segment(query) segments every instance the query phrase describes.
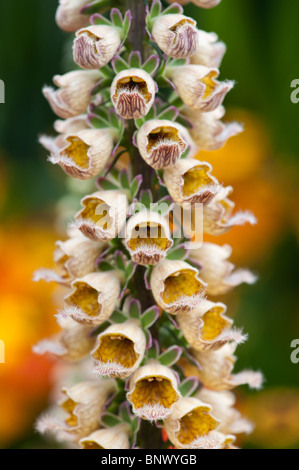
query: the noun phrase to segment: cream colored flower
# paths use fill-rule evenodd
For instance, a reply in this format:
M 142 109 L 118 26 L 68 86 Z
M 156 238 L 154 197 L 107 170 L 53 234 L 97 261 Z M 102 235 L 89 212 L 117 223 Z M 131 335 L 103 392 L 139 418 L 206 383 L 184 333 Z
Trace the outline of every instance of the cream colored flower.
M 94 272 L 87 275 L 72 282 L 72 292 L 65 297 L 65 302 L 67 307 L 65 311 L 61 312 L 61 315 L 69 316 L 81 323 L 95 326 L 99 325 L 108 319 L 114 310 L 118 300 L 120 292 L 120 283 L 114 272 L 110 271 L 108 272 Z
M 252 432 L 254 427 L 252 423 L 246 419 L 242 417 L 240 412 L 236 409 L 234 407 L 236 400 L 235 395 L 229 391 L 218 391 L 210 390 L 204 387 L 196 394 L 197 398 L 211 405 L 213 414 L 220 422 L 218 430 L 225 434 L 235 434 L 246 433 L 248 434 Z
M 64 136 L 64 140 L 65 144 L 57 153 L 50 156 L 49 161 L 54 164 L 59 164 L 68 175 L 78 179 L 85 180 L 96 176 L 104 169 L 113 150 L 113 137 L 109 129 L 84 129 L 74 133 Z
M 216 110 L 209 112 L 202 112 L 185 106 L 182 110 L 185 116 L 189 119 L 193 126 L 189 131 L 194 142 L 199 148 L 201 150 L 213 151 L 222 148 L 230 138 L 243 132 L 243 126 L 236 122 L 224 123 L 221 120 L 225 113 L 224 107 L 220 106 Z
M 83 449 L 130 449 L 129 434 L 130 429 L 128 423 L 121 423 L 111 428 L 103 428 L 96 431 L 80 440 L 80 444 Z
M 212 168 L 210 164 L 193 159 L 188 158 L 180 160 L 171 168 L 164 170 L 163 177 L 169 193 L 174 200 L 176 202 L 181 205 L 186 204 L 191 204 L 200 203 L 204 205 L 209 204 L 221 188 L 216 178 L 210 175 Z
M 214 7 L 218 5 L 221 1 L 222 0 L 191 0 L 193 4 L 202 8 L 209 9 Z
M 56 22 L 59 27 L 64 30 L 68 32 L 73 32 L 89 23 L 89 16 L 85 15 L 80 12 L 83 7 L 90 3 L 90 0 L 59 0 L 59 4 L 58 8 L 56 12 Z
M 226 293 L 242 283 L 252 284 L 256 281 L 256 277 L 248 270 L 244 269 L 234 270 L 234 265 L 227 260 L 231 256 L 232 248 L 228 245 L 221 246 L 211 243 L 204 242 L 200 248 L 191 251 L 190 256 L 200 267 L 200 275 L 203 281 L 207 283 L 206 293 L 209 295 L 221 295 Z
M 126 239 L 124 240 L 124 244 L 128 250 L 134 262 L 141 265 L 155 265 L 163 260 L 168 250 L 173 244 L 170 233 L 169 225 L 166 218 L 153 211 L 144 210 L 130 217 L 127 223 L 126 234 Z
M 63 119 L 70 118 L 81 114 L 85 112 L 91 100 L 91 92 L 93 88 L 100 79 L 101 75 L 99 71 L 74 71 L 61 75 L 56 75 L 53 79 L 54 84 L 59 87 L 57 91 L 51 87 L 45 86 L 43 89 L 43 94 L 48 101 L 54 113 Z
M 83 208 L 75 215 L 75 226 L 87 237 L 95 241 L 107 241 L 115 238 L 126 221 L 127 205 L 127 198 L 122 192 L 115 190 L 108 190 L 106 191 L 98 191 L 90 195 L 84 197 L 81 202 Z
M 91 25 L 78 31 L 77 31 L 73 46 L 73 55 L 75 63 L 84 69 L 99 69 L 108 63 L 113 57 L 120 46 L 121 40 L 119 33 L 115 27 L 107 25 Z
M 146 345 L 146 340 L 145 335 L 139 324 L 138 320 L 131 319 L 123 323 L 111 325 L 102 333 L 98 337 L 97 345 L 92 352 L 92 357 L 96 360 L 96 365 L 94 370 L 97 374 L 117 378 L 125 378 L 131 375 L 139 366 L 144 356 Z
M 88 355 L 95 345 L 96 338 L 91 335 L 93 327 L 79 324 L 70 318 L 65 319 L 60 319 L 59 322 L 62 329 L 60 333 L 53 337 L 39 342 L 34 346 L 33 351 L 37 354 L 51 353 L 68 361 L 79 361 Z
M 198 307 L 203 300 L 204 293 L 207 285 L 199 278 L 198 270 L 187 263 L 179 260 L 165 260 L 158 265 L 154 269 L 151 276 L 150 283 L 153 295 L 158 305 L 166 311 L 172 314 L 176 314 L 182 311 L 189 310 Z
M 144 123 L 137 133 L 137 143 L 139 151 L 142 157 L 148 165 L 155 169 L 161 169 L 173 166 L 178 160 L 191 142 L 191 139 L 186 129 L 182 126 L 171 121 L 165 120 L 153 119 Z
M 150 75 L 142 69 L 134 68 L 122 71 L 115 76 L 111 86 L 111 99 L 118 115 L 125 119 L 137 119 L 146 115 L 151 108 L 155 98 L 156 88 L 155 83 Z
M 255 224 L 256 220 L 253 214 L 247 211 L 233 214 L 233 210 L 235 205 L 228 197 L 232 191 L 232 187 L 227 187 L 222 189 L 208 206 L 204 207 L 203 214 L 203 229 L 205 233 L 212 235 L 220 235 L 225 233 L 234 226 L 239 225 L 243 225 L 246 223 Z
M 202 65 L 208 67 L 214 68 L 219 68 L 221 64 L 224 55 L 226 51 L 226 45 L 222 41 L 218 41 L 218 35 L 212 32 L 210 33 L 200 30 L 198 30 L 198 45 L 197 49 L 190 59 L 191 64 Z
M 165 429 L 169 439 L 177 449 L 193 449 L 198 448 L 198 439 L 207 436 L 219 426 L 219 421 L 213 416 L 211 406 L 193 397 L 183 397 L 174 406 L 170 416 L 164 421 Z
M 178 387 L 177 378 L 171 369 L 162 365 L 157 360 L 149 360 L 146 364 L 138 369 L 131 377 L 129 383 L 129 390 L 127 394 L 127 398 L 133 408 L 134 413 L 142 418 L 150 421 L 154 421 L 166 418 L 171 412 L 174 405 L 181 397 Z
M 204 66 L 191 64 L 172 68 L 169 73 L 171 79 L 175 84 L 178 93 L 184 103 L 192 108 L 205 112 L 213 111 L 214 110 L 221 105 L 226 95 L 232 88 L 234 84 L 232 81 L 220 82 L 215 79 L 219 76 L 219 70 L 216 68 L 209 68 Z
M 167 14 L 157 18 L 154 23 L 152 31 L 152 35 L 155 41 L 163 52 L 169 56 L 176 59 L 185 58 L 189 57 L 194 54 L 198 46 L 198 31 L 196 27 L 196 21 L 189 17 L 179 14 Z
M 179 313 L 177 317 L 179 326 L 188 342 L 194 349 L 202 351 L 217 350 L 227 343 L 233 341 L 239 344 L 243 342 L 247 338 L 240 331 L 232 328 L 233 321 L 226 316 L 225 317 L 226 307 L 223 303 L 216 303 L 205 300 L 196 308 L 190 311 Z

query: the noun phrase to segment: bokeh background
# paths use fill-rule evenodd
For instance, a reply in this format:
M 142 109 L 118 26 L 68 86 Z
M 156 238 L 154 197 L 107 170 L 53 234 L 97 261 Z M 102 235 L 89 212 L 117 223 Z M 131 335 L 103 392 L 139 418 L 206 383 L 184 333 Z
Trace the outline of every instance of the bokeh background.
M 266 380 L 263 392 L 248 392 L 245 387 L 238 390 L 238 405 L 256 424 L 256 430 L 251 436 L 242 438 L 242 446 L 257 448 L 299 448 L 299 364 L 291 364 L 291 340 L 299 337 L 299 308 L 296 300 L 298 288 L 298 202 L 299 106 L 290 101 L 292 80 L 299 78 L 299 31 L 298 27 L 299 3 L 292 0 L 224 0 L 216 9 L 204 11 L 189 5 L 185 11 L 197 19 L 199 28 L 216 32 L 228 47 L 221 71 L 221 77 L 236 80 L 236 87 L 225 100 L 229 118 L 244 122 L 246 132 L 232 140 L 220 151 L 201 154 L 201 160 L 207 159 L 214 167 L 214 173 L 225 185 L 234 185 L 234 199 L 238 208 L 251 209 L 259 220 L 258 226 L 238 228 L 212 241 L 221 244 L 228 243 L 233 246 L 233 261 L 240 266 L 247 266 L 259 275 L 259 282 L 254 286 L 240 287 L 220 300 L 227 302 L 235 323 L 249 333 L 249 341 L 238 348 L 237 370 L 248 367 L 263 370 Z M 55 361 L 49 357 L 37 357 L 31 352 L 32 344 L 57 330 L 53 316 L 59 294 L 53 285 L 31 283 L 32 272 L 39 266 L 50 266 L 55 239 L 61 236 L 62 209 L 71 211 L 77 206 L 83 186 L 72 185 L 73 197 L 66 196 L 70 184 L 58 167 L 52 167 L 46 160 L 46 152 L 38 145 L 38 135 L 51 131 L 54 117 L 41 93 L 42 84 L 50 83 L 52 75 L 70 70 L 71 65 L 68 53 L 72 39 L 57 28 L 54 21 L 57 0 L 0 0 L 0 77 L 6 84 L 6 104 L 0 104 L 0 209 L 2 217 L 0 232 L 0 337 L 6 344 L 6 364 L 0 364 L 0 448 L 42 448 L 56 445 L 36 435 L 33 425 L 36 417 L 48 402 Z

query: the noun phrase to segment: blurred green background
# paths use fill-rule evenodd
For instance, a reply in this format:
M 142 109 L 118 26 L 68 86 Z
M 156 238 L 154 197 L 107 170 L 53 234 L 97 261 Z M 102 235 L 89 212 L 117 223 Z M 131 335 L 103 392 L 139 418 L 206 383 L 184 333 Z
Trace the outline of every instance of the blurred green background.
M 191 5 L 186 6 L 185 12 L 196 18 L 200 29 L 215 31 L 226 44 L 228 49 L 221 68 L 221 78 L 235 79 L 237 85 L 227 98 L 225 103 L 232 117 L 239 117 L 252 129 L 250 133 L 215 156 L 211 156 L 216 176 L 235 187 L 235 199 L 238 204 L 257 212 L 259 228 L 236 229 L 235 234 L 212 240 L 217 243 L 231 243 L 236 253 L 234 262 L 248 266 L 258 273 L 260 280 L 254 287 L 242 287 L 222 300 L 229 305 L 238 325 L 249 333 L 249 341 L 238 349 L 237 369 L 250 368 L 262 370 L 266 378 L 264 392 L 252 394 L 242 389 L 239 393 L 239 406 L 257 421 L 257 431 L 243 443 L 249 447 L 299 447 L 299 364 L 292 364 L 290 359 L 292 339 L 299 338 L 299 313 L 297 299 L 299 273 L 298 244 L 299 227 L 298 218 L 298 148 L 299 105 L 291 102 L 291 82 L 299 77 L 299 30 L 298 26 L 299 3 L 292 0 L 225 0 L 214 10 L 202 10 Z M 34 250 L 36 262 L 45 265 L 48 254 L 36 253 L 37 247 L 27 242 L 34 239 L 37 245 L 53 247 L 51 236 L 56 202 L 66 193 L 65 178 L 60 169 L 47 163 L 45 151 L 38 145 L 38 135 L 52 132 L 54 116 L 41 93 L 42 85 L 51 83 L 52 76 L 70 70 L 71 66 L 67 51 L 71 46 L 72 38 L 58 29 L 54 20 L 57 0 L 0 0 L 0 77 L 5 83 L 6 104 L 0 104 L 0 207 L 2 215 L 1 241 L 3 276 L 7 276 L 8 251 L 16 250 L 12 240 L 25 249 L 14 262 L 24 264 L 32 261 L 30 250 Z M 12 429 L 5 434 L 5 419 L 0 415 L 0 443 L 3 434 L 3 446 L 20 447 L 44 446 L 42 440 L 32 433 L 32 421 L 47 401 L 49 382 L 43 371 L 51 366 L 39 363 L 38 374 L 43 377 L 45 385 L 33 402 L 20 401 L 16 393 L 16 402 L 19 410 Z M 8 395 L 16 384 L 11 378 L 20 372 L 8 363 L 0 366 L 1 394 Z M 13 328 L 3 317 L 8 313 L 0 309 L 0 338 L 4 336 L 4 328 Z M 40 312 L 39 324 L 47 324 L 46 330 L 54 328 L 45 321 L 44 312 Z M 218 160 L 227 158 L 225 165 Z M 41 325 L 39 335 L 44 331 Z M 1 293 L 6 294 L 2 285 Z

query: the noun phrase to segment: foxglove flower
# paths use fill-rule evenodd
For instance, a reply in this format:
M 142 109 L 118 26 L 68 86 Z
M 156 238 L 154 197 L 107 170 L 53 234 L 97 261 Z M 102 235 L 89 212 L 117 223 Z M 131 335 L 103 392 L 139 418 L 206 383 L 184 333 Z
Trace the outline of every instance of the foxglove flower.
M 130 426 L 126 423 L 121 423 L 111 428 L 103 428 L 93 432 L 88 436 L 80 440 L 80 444 L 83 449 L 130 449 L 129 434 Z
M 61 312 L 61 316 L 69 316 L 81 323 L 95 326 L 99 325 L 108 319 L 113 312 L 117 303 L 120 292 L 120 282 L 114 273 L 110 271 L 108 272 L 94 272 L 73 281 L 71 285 L 72 289 L 71 293 L 66 296 L 65 301 L 67 308 Z
M 58 8 L 56 12 L 56 21 L 58 26 L 65 31 L 70 32 L 74 32 L 78 29 L 85 26 L 89 23 L 89 16 L 81 13 L 81 9 L 89 3 L 90 3 L 90 0 L 59 0 L 59 4 Z
M 78 31 L 77 31 L 73 46 L 73 55 L 75 63 L 84 69 L 98 69 L 104 66 L 112 59 L 119 47 L 121 42 L 120 36 L 116 28 L 106 25 L 91 25 Z
M 101 77 L 100 71 L 73 71 L 63 75 L 55 75 L 53 79 L 54 84 L 59 88 L 56 90 L 51 87 L 45 86 L 43 89 L 43 94 L 48 101 L 54 113 L 63 119 L 70 118 L 81 114 L 85 112 L 91 100 L 91 92 L 94 87 Z
M 95 348 L 92 352 L 92 357 L 96 360 L 96 365 L 94 372 L 100 375 L 118 378 L 125 378 L 131 375 L 139 366 L 143 359 L 146 346 L 146 340 L 145 335 L 139 324 L 138 320 L 132 319 L 120 324 L 114 324 L 107 328 L 104 332 L 99 335 L 97 344 Z
M 226 46 L 223 42 L 219 41 L 217 34 L 213 33 L 208 33 L 202 30 L 198 30 L 198 45 L 197 49 L 190 59 L 191 64 L 201 65 L 212 68 L 219 68 L 221 64 L 224 55 L 226 51 Z
M 150 281 L 151 289 L 157 304 L 167 312 L 175 315 L 181 311 L 190 310 L 197 307 L 203 300 L 204 293 L 207 285 L 200 279 L 198 270 L 187 263 L 183 261 L 165 260 L 153 269 Z
M 150 75 L 142 69 L 134 68 L 122 71 L 115 76 L 111 86 L 111 99 L 118 115 L 125 119 L 137 119 L 143 117 L 149 112 L 155 99 L 156 87 L 155 83 Z
M 162 365 L 157 360 L 149 360 L 146 364 L 138 369 L 131 377 L 129 383 L 129 390 L 127 394 L 127 398 L 133 408 L 134 413 L 142 418 L 150 421 L 163 420 L 170 414 L 174 405 L 181 397 L 178 387 L 177 378 L 172 370 Z
M 196 23 L 193 19 L 180 14 L 167 14 L 159 17 L 155 20 L 152 31 L 152 35 L 155 41 L 163 52 L 169 56 L 176 59 L 185 58 L 189 57 L 195 53 L 198 46 L 198 31 L 196 27 Z
M 172 167 L 178 160 L 186 150 L 191 140 L 187 130 L 182 126 L 176 123 L 166 120 L 153 119 L 146 122 L 139 130 L 137 134 L 137 146 L 142 157 L 153 169 L 162 169 Z
M 186 204 L 191 204 L 200 203 L 204 205 L 209 204 L 221 188 L 216 178 L 211 175 L 212 168 L 210 164 L 193 159 L 186 158 L 178 161 L 176 165 L 171 168 L 165 170 L 163 174 L 164 181 L 170 194 L 174 200 L 176 202 L 181 205 Z
M 124 240 L 124 244 L 128 250 L 134 262 L 141 265 L 155 265 L 162 261 L 167 253 L 168 249 L 172 246 L 173 242 L 171 238 L 169 226 L 167 220 L 156 212 L 144 210 L 132 216 L 128 221 L 126 229 L 126 239 Z
M 221 1 L 222 0 L 191 0 L 193 4 L 202 8 L 209 9 L 214 7 L 218 5 Z

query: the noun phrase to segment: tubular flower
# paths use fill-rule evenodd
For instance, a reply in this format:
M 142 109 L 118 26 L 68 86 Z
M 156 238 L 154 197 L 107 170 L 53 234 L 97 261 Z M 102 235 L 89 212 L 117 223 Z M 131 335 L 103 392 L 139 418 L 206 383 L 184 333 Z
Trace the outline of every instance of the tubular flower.
M 197 49 L 190 59 L 191 64 L 202 65 L 208 67 L 215 68 L 219 68 L 221 64 L 224 55 L 226 51 L 226 45 L 222 42 L 218 40 L 218 35 L 214 33 L 208 33 L 202 30 L 198 30 L 198 45 Z
M 162 365 L 157 360 L 149 360 L 146 364 L 138 369 L 131 377 L 129 383 L 129 390 L 126 397 L 133 407 L 133 412 L 138 416 L 149 421 L 164 420 L 171 412 L 174 405 L 181 397 L 178 387 L 177 378 L 171 369 Z
M 183 449 L 189 448 L 194 449 L 198 447 L 197 440 L 203 437 L 208 437 L 210 432 L 215 430 L 219 425 L 219 421 L 213 416 L 211 406 L 193 397 L 183 397 L 174 406 L 170 416 L 164 422 L 166 432 L 170 440 L 176 448 Z
M 197 307 L 202 302 L 206 287 L 206 284 L 200 279 L 198 270 L 187 263 L 183 261 L 165 260 L 153 269 L 150 281 L 152 292 L 158 305 L 166 311 L 172 314 L 177 314 L 182 311 L 189 310 Z
M 187 148 L 191 140 L 187 130 L 182 126 L 167 120 L 152 119 L 144 123 L 137 133 L 137 143 L 139 151 L 142 157 L 148 165 L 157 170 L 172 167 L 178 161 Z
M 85 26 L 89 23 L 89 18 L 87 15 L 81 14 L 81 9 L 89 3 L 90 3 L 90 0 L 59 0 L 59 4 L 58 8 L 56 12 L 56 21 L 58 26 L 65 31 L 70 32 L 74 32 L 78 29 Z
M 237 345 L 233 343 L 228 343 L 216 351 L 207 351 L 203 352 L 194 350 L 192 351 L 194 356 L 201 366 L 201 369 L 196 369 L 196 373 L 191 367 L 190 372 L 193 371 L 192 375 L 196 374 L 205 387 L 215 390 L 221 391 L 224 390 L 230 390 L 239 385 L 248 384 L 250 388 L 257 389 L 261 387 L 263 381 L 263 377 L 261 373 L 248 370 L 243 371 L 236 374 L 232 374 L 233 367 L 236 360 L 234 353 Z
M 130 254 L 133 261 L 138 264 L 143 265 L 155 265 L 162 261 L 167 253 L 168 250 L 173 244 L 170 234 L 169 224 L 165 218 L 157 213 L 157 212 L 144 210 L 132 216 L 128 221 L 126 231 L 127 236 L 124 243 Z
M 152 31 L 152 36 L 162 51 L 169 56 L 176 59 L 191 57 L 196 51 L 198 46 L 198 31 L 196 27 L 196 23 L 192 18 L 179 14 L 170 14 L 158 17 L 154 23 Z
M 197 391 L 196 397 L 212 406 L 213 414 L 220 422 L 218 431 L 226 434 L 230 434 L 251 433 L 253 429 L 253 424 L 249 421 L 241 416 L 240 412 L 234 408 L 235 403 L 236 401 L 235 396 L 232 392 L 226 391 L 215 391 L 202 387 L 198 393 Z
M 111 86 L 111 99 L 118 115 L 125 119 L 137 119 L 146 115 L 151 108 L 155 98 L 156 88 L 155 83 L 150 75 L 142 69 L 134 68 L 122 71 L 115 76 Z
M 221 187 L 215 177 L 211 176 L 210 172 L 212 171 L 211 165 L 205 162 L 199 162 L 198 160 L 186 158 L 181 160 L 173 167 L 164 171 L 163 176 L 168 190 L 174 201 L 181 205 L 186 204 L 192 204 L 201 203 L 205 205 L 209 204 L 214 197 L 219 192 Z
M 100 72 L 96 71 L 73 71 L 61 76 L 56 74 L 53 79 L 54 83 L 59 89 L 55 90 L 51 87 L 45 86 L 43 89 L 43 94 L 48 101 L 54 113 L 63 119 L 70 118 L 81 114 L 85 112 L 91 100 L 91 92 L 94 87 L 101 77 Z
M 254 225 L 256 220 L 253 214 L 247 211 L 233 214 L 233 210 L 235 205 L 227 196 L 232 192 L 232 187 L 226 187 L 221 190 L 210 204 L 203 209 L 203 229 L 205 233 L 212 235 L 220 235 L 225 233 L 233 227 L 247 223 Z
M 186 107 L 183 110 L 184 115 L 192 122 L 193 126 L 189 131 L 194 142 L 200 150 L 213 151 L 222 148 L 230 138 L 237 135 L 243 131 L 243 126 L 235 122 L 224 124 L 221 120 L 225 113 L 224 107 L 220 106 L 216 110 L 206 113 L 201 111 Z
M 55 154 L 52 154 L 49 159 L 53 164 L 59 164 L 67 174 L 75 178 L 83 180 L 89 179 L 99 174 L 101 170 L 105 167 L 112 152 L 113 148 L 113 138 L 112 133 L 98 129 L 84 129 L 75 133 L 69 134 L 64 136 L 65 145 Z
M 221 105 L 226 95 L 232 88 L 234 84 L 232 81 L 222 82 L 217 81 L 216 79 L 219 75 L 219 70 L 215 68 L 209 68 L 204 66 L 191 64 L 178 67 L 173 67 L 173 69 L 170 73 L 170 77 L 176 86 L 179 96 L 186 105 L 192 108 L 205 112 L 213 111 L 214 110 Z
M 209 9 L 214 7 L 218 5 L 221 1 L 222 0 L 191 0 L 193 4 L 202 8 Z
M 114 426 L 111 428 L 103 428 L 93 432 L 88 436 L 80 440 L 80 444 L 83 449 L 130 449 L 129 434 L 130 428 L 128 424 L 124 423 L 120 423 L 119 425 Z
M 146 339 L 144 333 L 140 327 L 138 320 L 132 319 L 120 324 L 114 324 L 107 328 L 104 332 L 99 335 L 97 344 L 95 348 L 92 352 L 92 356 L 96 362 L 96 366 L 94 370 L 97 374 L 117 378 L 125 378 L 131 375 L 139 366 L 143 359 L 146 346 Z
M 71 286 L 73 291 L 65 297 L 66 310 L 61 312 L 61 316 L 69 316 L 81 323 L 95 326 L 99 325 L 108 319 L 114 310 L 117 303 L 120 292 L 120 284 L 118 279 L 114 273 L 110 271 L 108 272 L 94 272 L 87 275 L 72 282 Z
M 123 192 L 115 190 L 111 190 L 107 191 L 99 191 L 84 197 L 81 202 L 83 208 L 75 215 L 75 226 L 81 231 L 83 235 L 94 241 L 107 241 L 112 239 L 117 236 L 117 235 L 126 221 L 127 199 Z
M 211 243 L 204 242 L 199 249 L 192 250 L 191 257 L 200 267 L 200 275 L 203 281 L 207 283 L 206 293 L 209 295 L 221 295 L 226 293 L 242 283 L 252 284 L 256 281 L 256 277 L 249 270 L 241 269 L 234 271 L 234 265 L 227 260 L 231 256 L 232 248 L 228 245 L 221 246 Z
M 119 47 L 121 42 L 120 36 L 116 28 L 106 25 L 91 25 L 78 31 L 77 31 L 73 46 L 73 55 L 75 63 L 84 69 L 97 69 L 102 67 L 108 63 L 112 59 Z
M 33 351 L 38 354 L 51 353 L 68 361 L 78 361 L 86 357 L 94 347 L 96 340 L 96 338 L 91 335 L 93 328 L 90 326 L 79 324 L 70 318 L 65 319 L 60 319 L 60 325 L 63 329 L 55 337 L 44 340 L 41 341 L 34 346 Z
M 227 309 L 225 305 L 221 303 L 215 303 L 208 301 L 204 301 L 196 308 L 190 311 L 179 313 L 177 317 L 180 328 L 189 344 L 195 349 L 201 351 L 208 351 L 217 350 L 227 343 L 233 341 L 239 344 L 243 342 L 246 338 L 239 330 L 232 329 L 233 321 L 224 315 Z

